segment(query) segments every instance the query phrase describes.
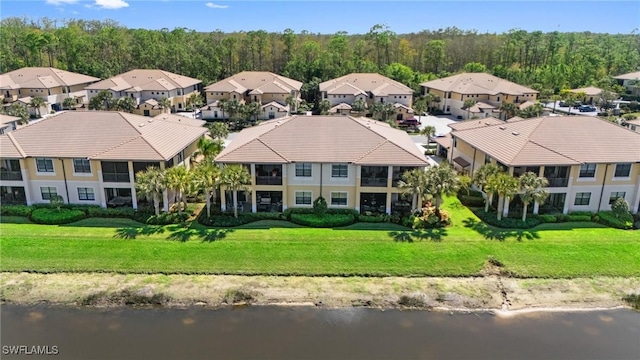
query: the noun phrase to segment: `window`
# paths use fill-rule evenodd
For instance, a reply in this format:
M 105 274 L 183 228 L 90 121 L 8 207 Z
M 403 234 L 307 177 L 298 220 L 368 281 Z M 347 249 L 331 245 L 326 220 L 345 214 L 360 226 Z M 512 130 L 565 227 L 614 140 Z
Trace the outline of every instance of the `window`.
M 36 158 L 37 173 L 38 172 L 54 172 L 53 160 L 49 158 Z
M 310 191 L 296 191 L 295 194 L 295 204 L 298 205 L 311 205 L 312 203 L 312 192 Z
M 178 159 L 177 163 L 182 163 L 184 160 L 184 153 L 185 152 L 181 151 L 177 154 Z
M 620 164 L 616 164 L 616 167 L 614 177 L 630 177 L 631 163 L 618 163 Z
M 347 178 L 348 176 L 348 165 L 344 164 L 332 164 L 332 178 Z
M 487 154 L 485 154 L 484 164 L 488 164 L 491 163 L 491 156 L 490 156 Z
M 455 137 L 453 137 L 453 147 L 456 148 L 457 146 L 457 138 Z
M 596 165 L 597 164 L 582 164 L 580 168 L 579 177 L 580 178 L 591 178 L 595 177 Z
M 42 199 L 45 200 L 50 200 L 52 196 L 57 196 L 57 188 L 55 187 L 40 187 Z
M 73 162 L 74 168 L 74 172 L 77 173 L 91 173 L 91 169 L 90 162 L 88 159 L 74 159 Z
M 347 199 L 348 195 L 347 192 L 331 192 L 331 205 L 334 206 L 346 206 L 347 204 Z
M 575 202 L 574 200 L 574 205 L 589 205 L 591 193 L 589 192 L 578 192 L 580 193 L 576 193 Z
M 295 176 L 298 177 L 311 177 L 312 175 L 312 168 L 310 163 L 296 163 L 295 166 Z
M 626 192 L 612 192 L 610 196 L 609 202 L 610 206 L 617 198 L 625 198 Z
M 78 192 L 78 196 L 79 200 L 91 201 L 95 201 L 95 196 L 93 188 L 84 187 L 81 187 L 77 188 Z

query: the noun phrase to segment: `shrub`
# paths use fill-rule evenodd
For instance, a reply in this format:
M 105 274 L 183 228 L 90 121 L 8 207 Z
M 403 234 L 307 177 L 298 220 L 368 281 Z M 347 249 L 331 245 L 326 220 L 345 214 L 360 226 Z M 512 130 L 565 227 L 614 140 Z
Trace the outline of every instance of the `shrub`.
M 132 219 L 141 223 L 146 223 L 147 221 L 150 217 L 155 215 L 156 214 L 152 211 L 144 210 L 135 210 L 133 214 Z
M 51 195 L 49 203 L 50 207 L 57 209 L 59 211 L 64 204 L 64 199 L 59 195 Z
M 176 224 L 181 223 L 185 221 L 189 218 L 190 214 L 185 212 L 181 213 L 173 212 L 167 213 L 162 213 L 158 215 L 153 215 L 149 217 L 146 221 L 147 224 L 154 225 L 163 225 Z
M 630 214 L 628 214 L 628 217 L 624 219 L 620 219 L 615 216 L 612 211 L 601 211 L 597 213 L 598 218 L 598 222 L 604 225 L 615 228 L 622 229 L 630 229 L 633 225 L 632 218 Z
M 570 214 L 572 215 L 568 215 L 568 221 L 575 222 L 591 222 L 592 220 L 592 216 L 590 215 L 580 215 Z
M 85 211 L 88 217 L 94 217 L 117 218 L 133 218 L 136 211 L 135 209 L 127 207 L 110 208 L 94 207 L 89 207 L 85 209 Z
M 32 211 L 30 218 L 33 222 L 40 224 L 47 224 L 52 225 L 65 224 L 81 220 L 81 219 L 85 218 L 86 214 L 80 210 L 63 209 L 59 210 L 50 208 L 40 208 Z
M 324 228 L 329 227 L 333 227 L 346 226 L 351 224 L 355 221 L 355 217 L 351 214 L 326 214 L 322 216 L 318 216 L 314 214 L 291 214 L 291 220 L 292 222 L 300 225 L 314 227 Z
M 640 221 L 636 221 L 634 224 L 634 228 L 636 229 L 640 229 Z
M 208 219 L 204 211 L 197 221 L 206 226 L 217 227 L 233 227 L 261 220 L 283 220 L 284 218 L 283 214 L 274 212 L 248 213 L 242 213 L 238 214 L 238 218 L 234 218 L 233 213 L 221 213 L 213 214 Z
M 314 200 L 313 205 L 313 209 L 315 214 L 319 216 L 321 216 L 325 214 L 328 208 L 326 200 L 321 196 L 320 196 Z
M 449 213 L 444 210 L 440 209 L 439 218 L 436 212 L 436 208 L 432 206 L 422 208 L 418 214 L 410 216 L 410 226 L 415 229 L 419 229 L 434 228 L 444 227 L 451 224 L 451 222 Z
M 553 223 L 557 222 L 557 219 L 555 215 L 548 215 L 544 214 L 546 215 L 540 215 L 538 216 L 539 220 L 543 223 Z
M 558 222 L 566 222 L 570 221 L 569 215 L 563 214 L 558 214 L 556 215 L 555 215 L 557 220 L 555 221 Z
M 286 220 L 290 220 L 292 214 L 314 214 L 314 209 L 310 208 L 287 208 L 283 213 L 283 215 Z M 351 209 L 340 209 L 328 208 L 325 214 L 335 214 L 350 215 L 354 217 L 355 220 L 359 214 L 357 210 Z
M 7 216 L 21 216 L 28 217 L 31 213 L 33 209 L 32 207 L 25 205 L 4 205 L 0 206 L 0 215 Z
M 475 197 L 483 198 L 483 193 L 481 191 L 470 189 L 469 192 L 468 196 Z
M 629 207 L 628 203 L 624 200 L 624 198 L 619 197 L 617 198 L 616 198 L 611 206 L 611 211 L 616 218 L 623 221 L 629 218 L 630 216 L 629 211 Z
M 472 196 L 459 193 L 457 196 L 461 203 L 466 206 L 471 207 L 483 207 L 485 203 L 485 200 L 481 197 Z
M 502 228 L 519 229 L 526 229 L 534 227 L 540 224 L 541 222 L 540 218 L 532 216 L 527 218 L 524 223 L 520 218 L 503 218 L 500 220 L 498 220 L 495 212 L 485 212 L 483 208 L 473 212 L 482 220 L 482 221 L 490 225 Z
M 376 223 L 389 222 L 390 220 L 390 216 L 385 214 L 372 215 L 360 214 L 362 215 L 358 215 L 357 220 L 360 222 L 372 223 Z

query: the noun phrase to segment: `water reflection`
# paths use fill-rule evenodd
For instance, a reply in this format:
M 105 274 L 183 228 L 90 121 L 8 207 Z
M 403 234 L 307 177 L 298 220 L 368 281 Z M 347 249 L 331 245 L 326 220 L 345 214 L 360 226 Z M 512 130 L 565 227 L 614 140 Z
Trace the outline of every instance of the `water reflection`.
M 178 309 L 84 309 L 4 306 L 1 313 L 1 340 L 3 345 L 57 345 L 60 350 L 60 358 L 69 359 L 257 359 L 334 359 L 338 358 L 389 359 L 418 358 L 422 359 L 467 358 L 513 359 L 522 358 L 592 358 L 625 359 L 640 358 L 640 314 L 623 310 L 604 312 L 531 314 L 513 317 L 499 317 L 488 314 L 450 314 L 434 312 L 361 309 L 333 309 L 258 307 L 214 310 L 200 308 Z M 19 357 L 5 356 L 10 359 Z

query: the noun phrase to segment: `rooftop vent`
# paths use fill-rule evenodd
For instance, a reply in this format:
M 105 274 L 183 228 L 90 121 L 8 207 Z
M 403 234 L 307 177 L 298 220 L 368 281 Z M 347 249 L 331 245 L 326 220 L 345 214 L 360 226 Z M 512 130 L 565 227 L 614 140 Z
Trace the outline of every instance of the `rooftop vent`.
M 145 126 L 145 123 L 141 123 L 140 122 L 139 127 L 141 127 Z
M 504 130 L 507 128 L 504 126 L 500 126 L 499 129 Z
M 511 133 L 516 136 L 520 135 L 519 134 L 518 132 L 514 131 Z
M 306 114 L 306 116 L 312 116 L 312 112 L 311 111 L 307 111 Z

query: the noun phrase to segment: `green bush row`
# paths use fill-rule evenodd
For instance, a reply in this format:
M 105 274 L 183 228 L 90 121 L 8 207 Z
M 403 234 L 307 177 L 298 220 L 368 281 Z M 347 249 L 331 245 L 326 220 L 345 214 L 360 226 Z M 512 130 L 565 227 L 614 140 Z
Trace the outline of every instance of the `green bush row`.
M 372 215 L 368 215 L 362 214 L 357 216 L 357 221 L 361 222 L 370 223 L 376 223 L 389 222 L 390 220 L 390 216 L 385 214 Z
M 630 213 L 628 216 L 621 219 L 617 218 L 611 211 L 601 211 L 597 213 L 595 218 L 597 222 L 610 227 L 621 229 L 630 229 L 634 226 L 633 222 L 633 218 Z
M 495 212 L 485 212 L 484 209 L 480 209 L 473 212 L 482 220 L 482 221 L 490 225 L 502 228 L 519 229 L 526 229 L 534 227 L 540 224 L 542 220 L 538 217 L 532 216 L 527 217 L 526 221 L 523 222 L 521 219 L 509 218 L 503 218 L 499 221 Z
M 59 210 L 51 208 L 40 208 L 34 209 L 31 213 L 30 218 L 34 223 L 43 224 L 54 225 L 65 224 L 73 222 L 78 221 L 86 217 L 86 213 L 82 210 L 78 210 L 62 208 Z
M 287 208 L 283 213 L 285 220 L 291 220 L 291 214 L 313 214 L 315 213 L 313 208 Z M 357 210 L 351 209 L 339 209 L 329 208 L 326 210 L 326 214 L 333 215 L 351 215 L 355 219 L 359 214 Z
M 149 216 L 145 222 L 150 225 L 165 225 L 176 224 L 181 223 L 187 220 L 190 216 L 190 214 L 186 212 L 180 213 L 174 212 L 172 213 L 161 213 L 158 215 L 153 215 Z
M 25 205 L 2 205 L 0 208 L 0 215 L 5 216 L 21 216 L 26 217 L 30 216 L 33 209 L 32 207 Z
M 283 214 L 279 213 L 266 212 L 262 213 L 239 213 L 237 218 L 235 218 L 232 212 L 224 212 L 226 213 L 218 212 L 212 213 L 211 217 L 206 218 L 206 212 L 202 212 L 202 213 L 198 220 L 202 225 L 213 227 L 233 227 L 261 220 L 284 220 Z
M 322 216 L 318 216 L 314 214 L 291 214 L 291 222 L 301 225 L 306 226 L 320 228 L 346 226 L 351 224 L 355 222 L 355 217 L 351 214 L 326 214 Z
M 480 196 L 481 197 L 467 195 L 465 194 L 459 193 L 457 197 L 463 205 L 470 207 L 483 207 L 485 204 L 485 200 Z

